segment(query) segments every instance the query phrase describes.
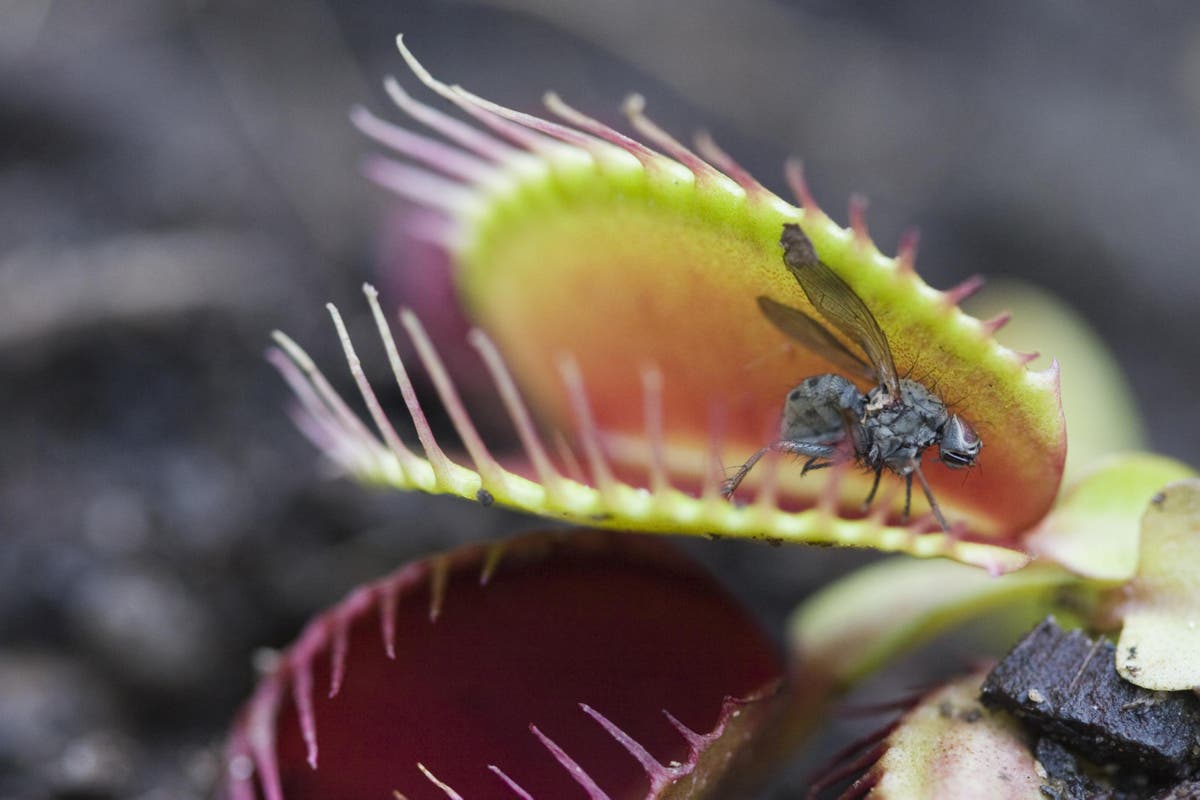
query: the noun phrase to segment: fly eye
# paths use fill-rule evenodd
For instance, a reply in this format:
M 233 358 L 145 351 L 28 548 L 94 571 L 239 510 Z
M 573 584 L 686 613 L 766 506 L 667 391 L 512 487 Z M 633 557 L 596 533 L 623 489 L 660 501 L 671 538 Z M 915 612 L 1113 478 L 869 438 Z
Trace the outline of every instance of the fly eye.
M 952 452 L 940 451 L 940 459 L 946 466 L 956 469 L 971 466 L 974 460 L 973 456 Z

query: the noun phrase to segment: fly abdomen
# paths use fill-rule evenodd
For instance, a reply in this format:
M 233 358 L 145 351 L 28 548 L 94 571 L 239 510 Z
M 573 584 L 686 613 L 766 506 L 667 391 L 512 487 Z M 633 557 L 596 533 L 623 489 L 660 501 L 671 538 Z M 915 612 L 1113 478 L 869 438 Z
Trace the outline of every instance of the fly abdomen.
M 780 438 L 784 440 L 820 443 L 832 443 L 842 440 L 846 436 L 847 419 L 858 421 L 862 416 L 866 398 L 851 381 L 837 374 L 824 374 L 807 378 L 789 392 L 781 420 Z

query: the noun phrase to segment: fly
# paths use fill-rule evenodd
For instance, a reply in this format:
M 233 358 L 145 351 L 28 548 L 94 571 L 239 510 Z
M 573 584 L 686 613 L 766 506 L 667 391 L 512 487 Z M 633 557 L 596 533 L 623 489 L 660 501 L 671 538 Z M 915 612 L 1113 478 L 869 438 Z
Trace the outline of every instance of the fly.
M 847 373 L 873 380 L 878 384 L 864 395 L 850 379 L 836 373 L 808 377 L 788 393 L 782 415 L 779 439 L 756 452 L 723 485 L 724 496 L 731 496 L 754 465 L 769 451 L 806 457 L 801 474 L 842 463 L 852 448 L 854 460 L 874 472 L 874 481 L 862 508 L 865 512 L 874 500 L 884 467 L 905 478 L 906 488 L 903 523 L 909 518 L 913 477 L 918 478 L 933 514 L 945 532 L 950 530 L 919 464 L 925 449 L 937 444 L 941 462 L 952 469 L 974 466 L 983 443 L 968 422 L 947 410 L 944 402 L 922 383 L 898 376 L 887 338 L 863 300 L 817 256 L 810 240 L 797 224 L 784 224 L 780 244 L 784 247 L 783 261 L 821 317 L 864 351 L 867 363 L 850 351 L 822 324 L 804 312 L 762 296 L 756 298 L 761 311 L 776 328 Z

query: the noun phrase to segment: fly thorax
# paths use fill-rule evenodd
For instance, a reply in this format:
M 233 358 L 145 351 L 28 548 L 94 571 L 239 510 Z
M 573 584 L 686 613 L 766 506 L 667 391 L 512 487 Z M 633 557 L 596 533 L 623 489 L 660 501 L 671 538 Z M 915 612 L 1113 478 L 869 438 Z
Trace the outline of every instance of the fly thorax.
M 944 425 L 948 417 L 945 405 L 937 395 L 923 384 L 907 379 L 902 379 L 900 383 L 901 395 L 904 404 L 919 412 L 932 428 L 939 429 Z
M 893 397 L 884 387 L 880 386 L 873 389 L 868 393 L 864 407 L 864 413 L 871 416 L 875 415 L 889 406 L 896 404 L 897 398 Z
M 918 459 L 923 451 L 937 442 L 940 430 L 948 418 L 944 405 L 939 398 L 923 385 L 911 380 L 901 380 L 899 398 L 895 397 L 882 386 L 872 390 L 865 405 L 863 424 L 871 443 L 872 467 L 881 465 L 905 475 L 911 459 Z

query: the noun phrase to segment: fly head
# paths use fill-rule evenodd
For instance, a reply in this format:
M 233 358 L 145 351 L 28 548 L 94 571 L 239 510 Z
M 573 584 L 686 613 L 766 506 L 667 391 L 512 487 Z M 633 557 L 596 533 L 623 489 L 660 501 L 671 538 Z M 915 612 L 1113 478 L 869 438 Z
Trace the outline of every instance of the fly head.
M 964 420 L 957 415 L 951 415 L 942 429 L 939 445 L 939 458 L 947 467 L 958 469 L 973 466 L 982 447 L 982 442 L 975 430 Z

